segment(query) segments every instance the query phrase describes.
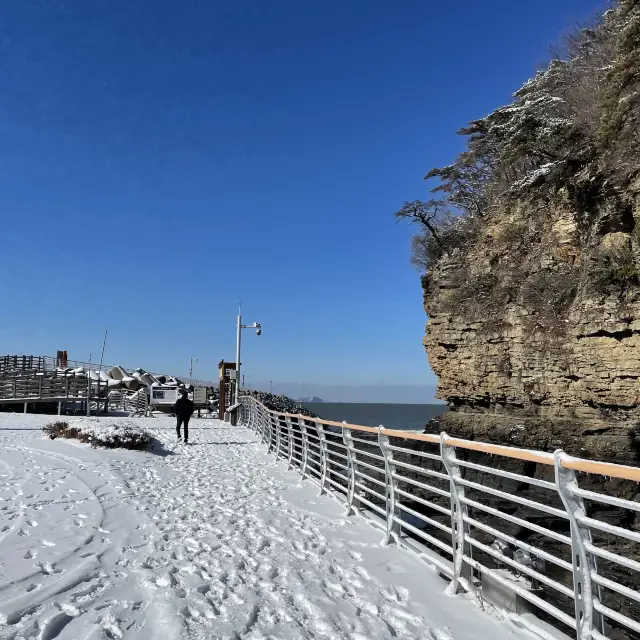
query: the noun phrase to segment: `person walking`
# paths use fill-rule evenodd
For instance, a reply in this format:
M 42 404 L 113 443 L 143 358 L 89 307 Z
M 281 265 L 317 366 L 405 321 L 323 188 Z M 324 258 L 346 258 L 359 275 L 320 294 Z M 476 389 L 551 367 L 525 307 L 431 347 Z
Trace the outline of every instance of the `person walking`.
M 181 426 L 184 425 L 184 443 L 188 445 L 188 423 L 194 411 L 194 402 L 188 398 L 187 390 L 181 388 L 180 393 L 180 397 L 177 401 L 174 409 L 177 420 L 176 428 L 178 440 L 181 440 Z

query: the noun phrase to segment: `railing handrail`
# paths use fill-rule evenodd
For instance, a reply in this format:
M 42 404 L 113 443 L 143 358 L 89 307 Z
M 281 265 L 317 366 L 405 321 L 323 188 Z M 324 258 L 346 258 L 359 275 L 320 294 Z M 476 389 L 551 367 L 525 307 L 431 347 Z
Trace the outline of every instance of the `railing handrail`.
M 616 514 L 619 525 L 600 518 L 587 505 L 608 505 L 636 516 L 640 513 L 639 501 L 611 495 L 606 489 L 580 486 L 587 480 L 576 472 L 640 482 L 640 468 L 572 457 L 560 450 L 551 453 L 432 434 L 425 434 L 346 423 L 269 409 L 250 394 L 241 398 L 240 421 L 262 435 L 262 444 L 307 478 L 347 503 L 347 513 L 361 513 L 386 530 L 385 543 L 395 542 L 417 552 L 451 582 L 451 593 L 463 589 L 490 598 L 502 589 L 494 603 L 518 611 L 521 602 L 527 602 L 557 621 L 574 629 L 578 640 L 606 640 L 611 624 L 640 634 L 640 592 L 635 589 L 640 580 L 640 564 L 628 547 L 628 541 L 640 543 L 640 533 Z M 458 449 L 542 465 L 536 470 L 513 468 L 456 456 Z M 438 448 L 438 453 L 396 445 L 397 439 L 424 442 Z M 565 574 L 546 573 L 545 562 L 549 562 Z M 541 625 L 530 623 L 541 636 L 551 637 Z M 623 546 L 609 546 L 612 538 Z M 508 578 L 510 572 L 526 580 Z
M 540 451 L 463 439 L 446 436 L 445 444 L 469 450 L 543 464 L 549 466 L 554 466 L 554 454 Z M 579 458 L 567 455 L 560 461 L 563 468 L 581 472 L 640 482 L 640 468 L 631 466 Z M 270 410 L 256 399 L 251 396 L 254 400 L 262 405 L 266 411 L 288 418 L 311 421 L 329 426 L 346 428 L 351 430 L 372 433 L 378 433 L 378 428 L 335 421 L 295 414 Z M 386 436 L 439 444 L 441 437 L 437 435 L 390 429 L 381 426 L 381 433 Z

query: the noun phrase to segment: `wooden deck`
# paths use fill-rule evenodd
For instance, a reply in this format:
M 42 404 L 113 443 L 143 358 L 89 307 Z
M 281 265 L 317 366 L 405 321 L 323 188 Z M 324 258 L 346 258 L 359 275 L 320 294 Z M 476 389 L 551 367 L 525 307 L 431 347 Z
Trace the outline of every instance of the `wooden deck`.
M 3 368 L 0 372 L 0 408 L 6 410 L 9 406 L 22 405 L 25 413 L 30 409 L 34 411 L 45 409 L 47 405 L 57 405 L 57 412 L 61 414 L 69 402 L 75 404 L 79 402 L 86 408 L 87 400 L 98 408 L 102 404 L 105 411 L 108 407 L 108 389 L 104 383 L 99 392 L 95 381 L 91 384 L 87 374 L 77 374 L 70 372 L 60 372 L 56 370 L 29 369 L 28 364 L 25 369 L 15 369 Z
M 51 410 L 57 403 L 57 410 L 59 414 L 65 405 L 80 406 L 86 411 L 87 403 L 96 410 L 119 409 L 136 413 L 146 412 L 149 403 L 146 393 L 109 386 L 105 380 L 97 381 L 95 374 L 92 379 L 90 372 L 96 372 L 96 364 L 67 360 L 62 362 L 55 358 L 43 356 L 13 355 L 0 356 L 0 411 L 14 409 L 16 405 L 22 405 L 25 411 Z M 216 383 L 184 378 L 180 378 L 186 383 L 201 387 L 213 387 Z M 112 369 L 104 365 L 102 371 Z

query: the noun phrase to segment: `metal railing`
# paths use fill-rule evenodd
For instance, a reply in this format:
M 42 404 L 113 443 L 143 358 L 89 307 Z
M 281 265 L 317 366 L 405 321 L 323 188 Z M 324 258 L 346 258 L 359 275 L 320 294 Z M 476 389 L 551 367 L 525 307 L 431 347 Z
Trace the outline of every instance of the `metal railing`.
M 346 503 L 347 514 L 360 513 L 384 529 L 384 544 L 395 542 L 414 551 L 451 581 L 450 592 L 466 591 L 510 611 L 534 613 L 518 620 L 535 632 L 549 637 L 542 620 L 566 633 L 570 628 L 578 639 L 640 638 L 640 546 L 640 493 L 636 483 L 640 482 L 640 468 L 573 458 L 558 450 L 554 454 L 433 435 L 354 425 L 271 411 L 253 397 L 245 396 L 240 409 L 240 422 L 253 430 L 272 453 L 307 478 Z
M 137 390 L 121 389 L 111 391 L 108 393 L 109 407 L 111 411 L 120 411 L 128 413 L 133 416 L 148 416 L 150 408 L 149 405 L 149 399 L 145 388 L 144 387 Z

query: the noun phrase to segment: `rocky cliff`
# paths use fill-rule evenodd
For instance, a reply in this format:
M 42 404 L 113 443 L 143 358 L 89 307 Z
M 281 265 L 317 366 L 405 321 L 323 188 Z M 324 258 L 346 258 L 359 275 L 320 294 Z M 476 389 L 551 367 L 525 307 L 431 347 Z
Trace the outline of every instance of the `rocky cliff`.
M 444 427 L 457 434 L 545 449 L 562 447 L 575 454 L 637 464 L 636 425 L 640 420 L 640 0 L 619 0 L 589 27 L 568 37 L 564 52 L 514 94 L 514 101 L 459 131 L 467 138 L 467 149 L 450 165 L 430 171 L 426 177 L 439 179 L 434 200 L 409 202 L 395 215 L 418 224 L 420 231 L 413 242 L 413 262 L 423 270 L 424 305 L 429 319 L 424 343 L 431 367 L 438 377 L 438 397 L 447 401 L 453 411 L 444 418 Z
M 635 280 L 607 291 L 580 283 L 578 279 L 592 257 L 593 247 L 587 255 L 580 246 L 576 226 L 579 215 L 560 194 L 547 205 L 544 238 L 513 251 L 511 232 L 530 224 L 532 217 L 526 203 L 518 203 L 488 215 L 478 239 L 465 255 L 444 258 L 423 278 L 425 309 L 429 318 L 424 343 L 430 364 L 438 379 L 438 397 L 447 401 L 454 412 L 445 418 L 445 426 L 458 434 L 545 449 L 564 447 L 575 454 L 608 459 L 622 456 L 627 463 L 636 463 L 635 428 L 640 421 L 640 288 Z M 614 251 L 636 255 L 636 224 L 640 224 L 640 191 L 629 191 L 628 208 L 621 209 L 614 230 L 600 234 L 595 247 L 596 252 Z M 478 283 L 491 278 L 497 287 L 520 289 L 528 283 L 539 281 L 541 304 L 515 296 L 500 309 Z M 547 273 L 559 274 L 565 283 L 580 289 L 561 314 L 545 308 L 544 298 L 555 283 L 545 281 Z M 524 278 L 514 283 L 514 269 Z

